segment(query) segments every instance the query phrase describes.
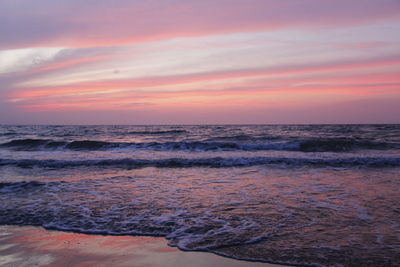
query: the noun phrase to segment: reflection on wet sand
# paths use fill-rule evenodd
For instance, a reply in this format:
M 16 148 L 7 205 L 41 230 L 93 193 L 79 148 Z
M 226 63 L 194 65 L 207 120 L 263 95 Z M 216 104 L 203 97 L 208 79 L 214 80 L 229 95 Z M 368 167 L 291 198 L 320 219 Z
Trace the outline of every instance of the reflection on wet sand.
M 162 238 L 139 236 L 111 236 L 91 235 L 54 231 L 49 231 L 42 228 L 34 227 L 0 226 L 0 266 L 122 266 L 138 266 L 142 267 L 161 266 L 195 266 L 199 267 L 206 266 L 261 267 L 279 266 L 265 263 L 259 263 L 240 261 L 222 257 L 210 253 L 194 252 L 184 252 L 172 247 L 167 246 L 167 241 Z

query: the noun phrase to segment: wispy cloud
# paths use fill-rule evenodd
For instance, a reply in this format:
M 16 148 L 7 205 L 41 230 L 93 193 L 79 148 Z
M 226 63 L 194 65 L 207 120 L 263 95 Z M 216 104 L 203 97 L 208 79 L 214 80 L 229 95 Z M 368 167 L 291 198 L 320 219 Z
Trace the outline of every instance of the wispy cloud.
M 137 43 L 170 38 L 207 35 L 249 31 L 261 31 L 293 28 L 326 26 L 331 27 L 367 23 L 399 16 L 400 3 L 396 0 L 355 0 L 351 1 L 341 0 L 325 0 L 321 1 L 309 0 L 294 1 L 288 0 L 251 0 L 247 1 L 235 0 L 210 0 L 200 1 L 194 0 L 184 1 L 176 0 L 154 1 L 126 1 L 84 0 L 80 1 L 60 0 L 45 0 L 39 1 L 18 0 L 14 1 L 1 1 L 0 6 L 0 15 L 2 22 L 0 29 L 0 36 L 8 36 L 0 41 L 0 48 L 6 48 L 42 46 L 61 46 L 76 47 L 105 46 Z
M 234 116 L 240 123 L 256 121 L 243 121 L 258 115 L 260 122 L 275 122 L 281 118 L 283 122 L 308 122 L 314 111 L 330 118 L 319 122 L 340 122 L 344 115 L 330 115 L 334 106 L 350 111 L 352 105 L 359 106 L 358 115 L 367 105 L 377 113 L 376 117 L 396 120 L 396 116 L 378 106 L 385 103 L 392 108 L 395 101 L 400 101 L 400 37 L 398 33 L 400 22 L 400 2 L 396 0 L 301 0 L 297 1 L 285 0 L 221 0 L 189 1 L 171 0 L 159 1 L 45 0 L 39 1 L 15 0 L 0 2 L 0 111 L 8 121 L 14 119 L 24 122 L 31 122 L 33 116 L 39 122 L 53 122 L 60 118 L 74 118 L 76 112 L 82 112 L 86 119 L 94 118 L 94 112 L 108 112 L 106 124 L 127 114 L 141 114 L 141 121 L 170 123 L 177 121 L 190 123 L 194 117 L 204 122 L 212 122 L 216 112 L 221 122 Z M 262 116 L 265 112 L 279 114 L 276 118 Z M 365 121 L 371 112 L 365 112 L 365 116 L 357 116 Z M 134 124 L 138 116 L 129 116 Z M 290 121 L 290 114 L 298 119 Z M 157 114 L 165 114 L 156 119 Z

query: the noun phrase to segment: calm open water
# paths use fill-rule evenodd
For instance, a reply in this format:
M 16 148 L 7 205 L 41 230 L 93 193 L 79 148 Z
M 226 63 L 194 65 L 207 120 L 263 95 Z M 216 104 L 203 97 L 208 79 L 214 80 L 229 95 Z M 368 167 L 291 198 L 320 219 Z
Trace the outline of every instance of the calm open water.
M 400 125 L 259 125 L 255 126 L 0 126 L 0 224 L 23 225 L 38 225 L 46 228 L 87 233 L 122 235 L 150 235 L 167 237 L 170 245 L 186 250 L 209 251 L 234 258 L 292 264 L 334 266 L 400 266 Z

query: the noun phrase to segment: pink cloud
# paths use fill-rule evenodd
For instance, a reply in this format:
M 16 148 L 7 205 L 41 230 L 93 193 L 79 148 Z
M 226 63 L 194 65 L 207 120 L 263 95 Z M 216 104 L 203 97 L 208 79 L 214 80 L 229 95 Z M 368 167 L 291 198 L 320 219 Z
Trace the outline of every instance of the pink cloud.
M 186 0 L 145 1 L 67 0 L 13 0 L 0 2 L 0 49 L 10 49 L 53 46 L 78 49 L 64 49 L 36 64 L 30 64 L 28 56 L 21 61 L 15 56 L 14 67 L 23 66 L 0 76 L 0 112 L 3 116 L 0 122 L 9 121 L 18 114 L 22 118 L 33 118 L 36 112 L 36 121 L 74 116 L 75 122 L 84 123 L 80 116 L 86 116 L 89 122 L 108 116 L 109 122 L 116 123 L 120 119 L 139 118 L 131 115 L 140 111 L 146 123 L 171 123 L 174 118 L 183 122 L 198 123 L 194 118 L 204 115 L 207 122 L 212 123 L 218 113 L 219 122 L 229 123 L 231 118 L 240 119 L 242 123 L 273 122 L 273 116 L 266 121 L 251 120 L 265 114 L 279 114 L 276 122 L 314 122 L 323 120 L 323 116 L 346 119 L 354 104 L 354 122 L 360 122 L 375 111 L 382 122 L 394 117 L 389 111 L 398 111 L 400 84 L 400 55 L 396 50 L 399 39 L 392 34 L 400 20 L 400 2 L 396 0 L 247 0 Z M 146 42 L 182 37 L 192 37 L 257 31 L 275 31 L 276 34 L 251 34 L 173 41 L 147 45 Z M 32 84 L 66 84 L 62 86 L 28 87 Z M 114 75 L 114 69 L 125 69 L 120 75 Z M 143 45 L 125 47 L 112 47 L 138 43 Z M 87 78 L 86 82 L 67 82 L 74 80 Z M 102 117 L 95 113 L 107 110 Z M 136 78 L 117 79 L 131 75 Z M 363 24 L 360 28 L 346 28 Z M 378 26 L 377 21 L 386 21 Z M 6 51 L 12 56 L 15 51 Z M 29 124 L 34 120 L 25 119 Z M 346 112 L 336 112 L 337 108 Z M 378 107 L 387 104 L 388 108 Z M 169 76 L 165 73 L 176 73 Z
M 54 71 L 57 70 L 66 70 L 66 69 L 91 63 L 97 62 L 103 60 L 107 58 L 107 56 L 103 55 L 99 55 L 101 56 L 96 56 L 77 58 L 68 59 L 60 61 L 49 62 L 36 67 L 29 70 L 24 73 L 24 75 L 28 75 L 37 73 Z
M 125 1 L 85 0 L 80 1 L 62 0 L 57 1 L 51 0 L 34 1 L 26 0 L 17 0 L 13 1 L 1 1 L 0 6 L 0 36 L 4 37 L 0 43 L 0 49 L 39 46 L 61 46 L 76 47 L 118 45 L 136 43 L 177 37 L 200 36 L 214 34 L 294 28 L 327 26 L 332 27 L 351 25 L 373 22 L 378 20 L 400 17 L 400 3 L 396 0 L 355 0 L 351 1 L 343 0 L 299 0 L 295 1 L 285 0 L 210 0 L 198 1 L 192 0 L 184 1 L 176 0 L 154 1 Z
M 334 72 L 349 70 L 365 69 L 377 67 L 395 65 L 400 64 L 400 55 L 389 55 L 391 56 L 362 59 L 356 59 L 308 64 L 302 64 L 282 65 L 273 67 L 249 69 L 244 69 L 186 74 L 171 76 L 156 76 L 141 78 L 114 80 L 84 82 L 62 86 L 31 88 L 21 88 L 6 95 L 7 98 L 29 98 L 53 96 L 77 93 L 99 93 L 111 90 L 132 90 L 155 86 L 170 86 L 198 82 L 205 82 L 219 80 L 224 80 L 237 78 L 272 77 L 291 74 L 293 75 L 312 74 L 311 78 L 300 78 L 292 82 L 300 83 L 310 81 L 315 81 L 315 73 Z M 347 74 L 342 82 L 347 84 L 362 83 L 366 85 L 367 81 L 374 84 L 379 83 L 398 82 L 398 72 L 392 74 L 388 73 L 377 75 L 362 76 L 360 77 L 355 76 L 351 77 Z M 337 83 L 337 79 L 331 77 L 332 73 L 321 79 L 326 83 Z M 290 81 L 290 78 L 284 77 L 282 81 Z M 252 86 L 250 81 L 247 86 Z M 80 61 L 86 62 L 86 60 L 81 59 Z M 86 59 L 90 62 L 91 58 Z M 245 91 L 245 88 L 241 88 Z

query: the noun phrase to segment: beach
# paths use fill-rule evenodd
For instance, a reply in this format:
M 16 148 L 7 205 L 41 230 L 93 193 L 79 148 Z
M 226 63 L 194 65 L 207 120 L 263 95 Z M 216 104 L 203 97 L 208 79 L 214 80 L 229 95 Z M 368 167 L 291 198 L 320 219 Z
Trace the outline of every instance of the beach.
M 216 266 L 227 267 L 278 267 L 282 265 L 241 261 L 223 257 L 211 253 L 197 252 L 184 252 L 169 246 L 164 238 L 143 236 L 115 236 L 93 235 L 46 230 L 40 227 L 26 226 L 22 227 L 16 226 L 0 226 L 0 266 L 8 267 L 19 266 L 88 266 L 129 266 L 152 267 L 162 266 L 169 267 L 187 266 L 200 267 Z

